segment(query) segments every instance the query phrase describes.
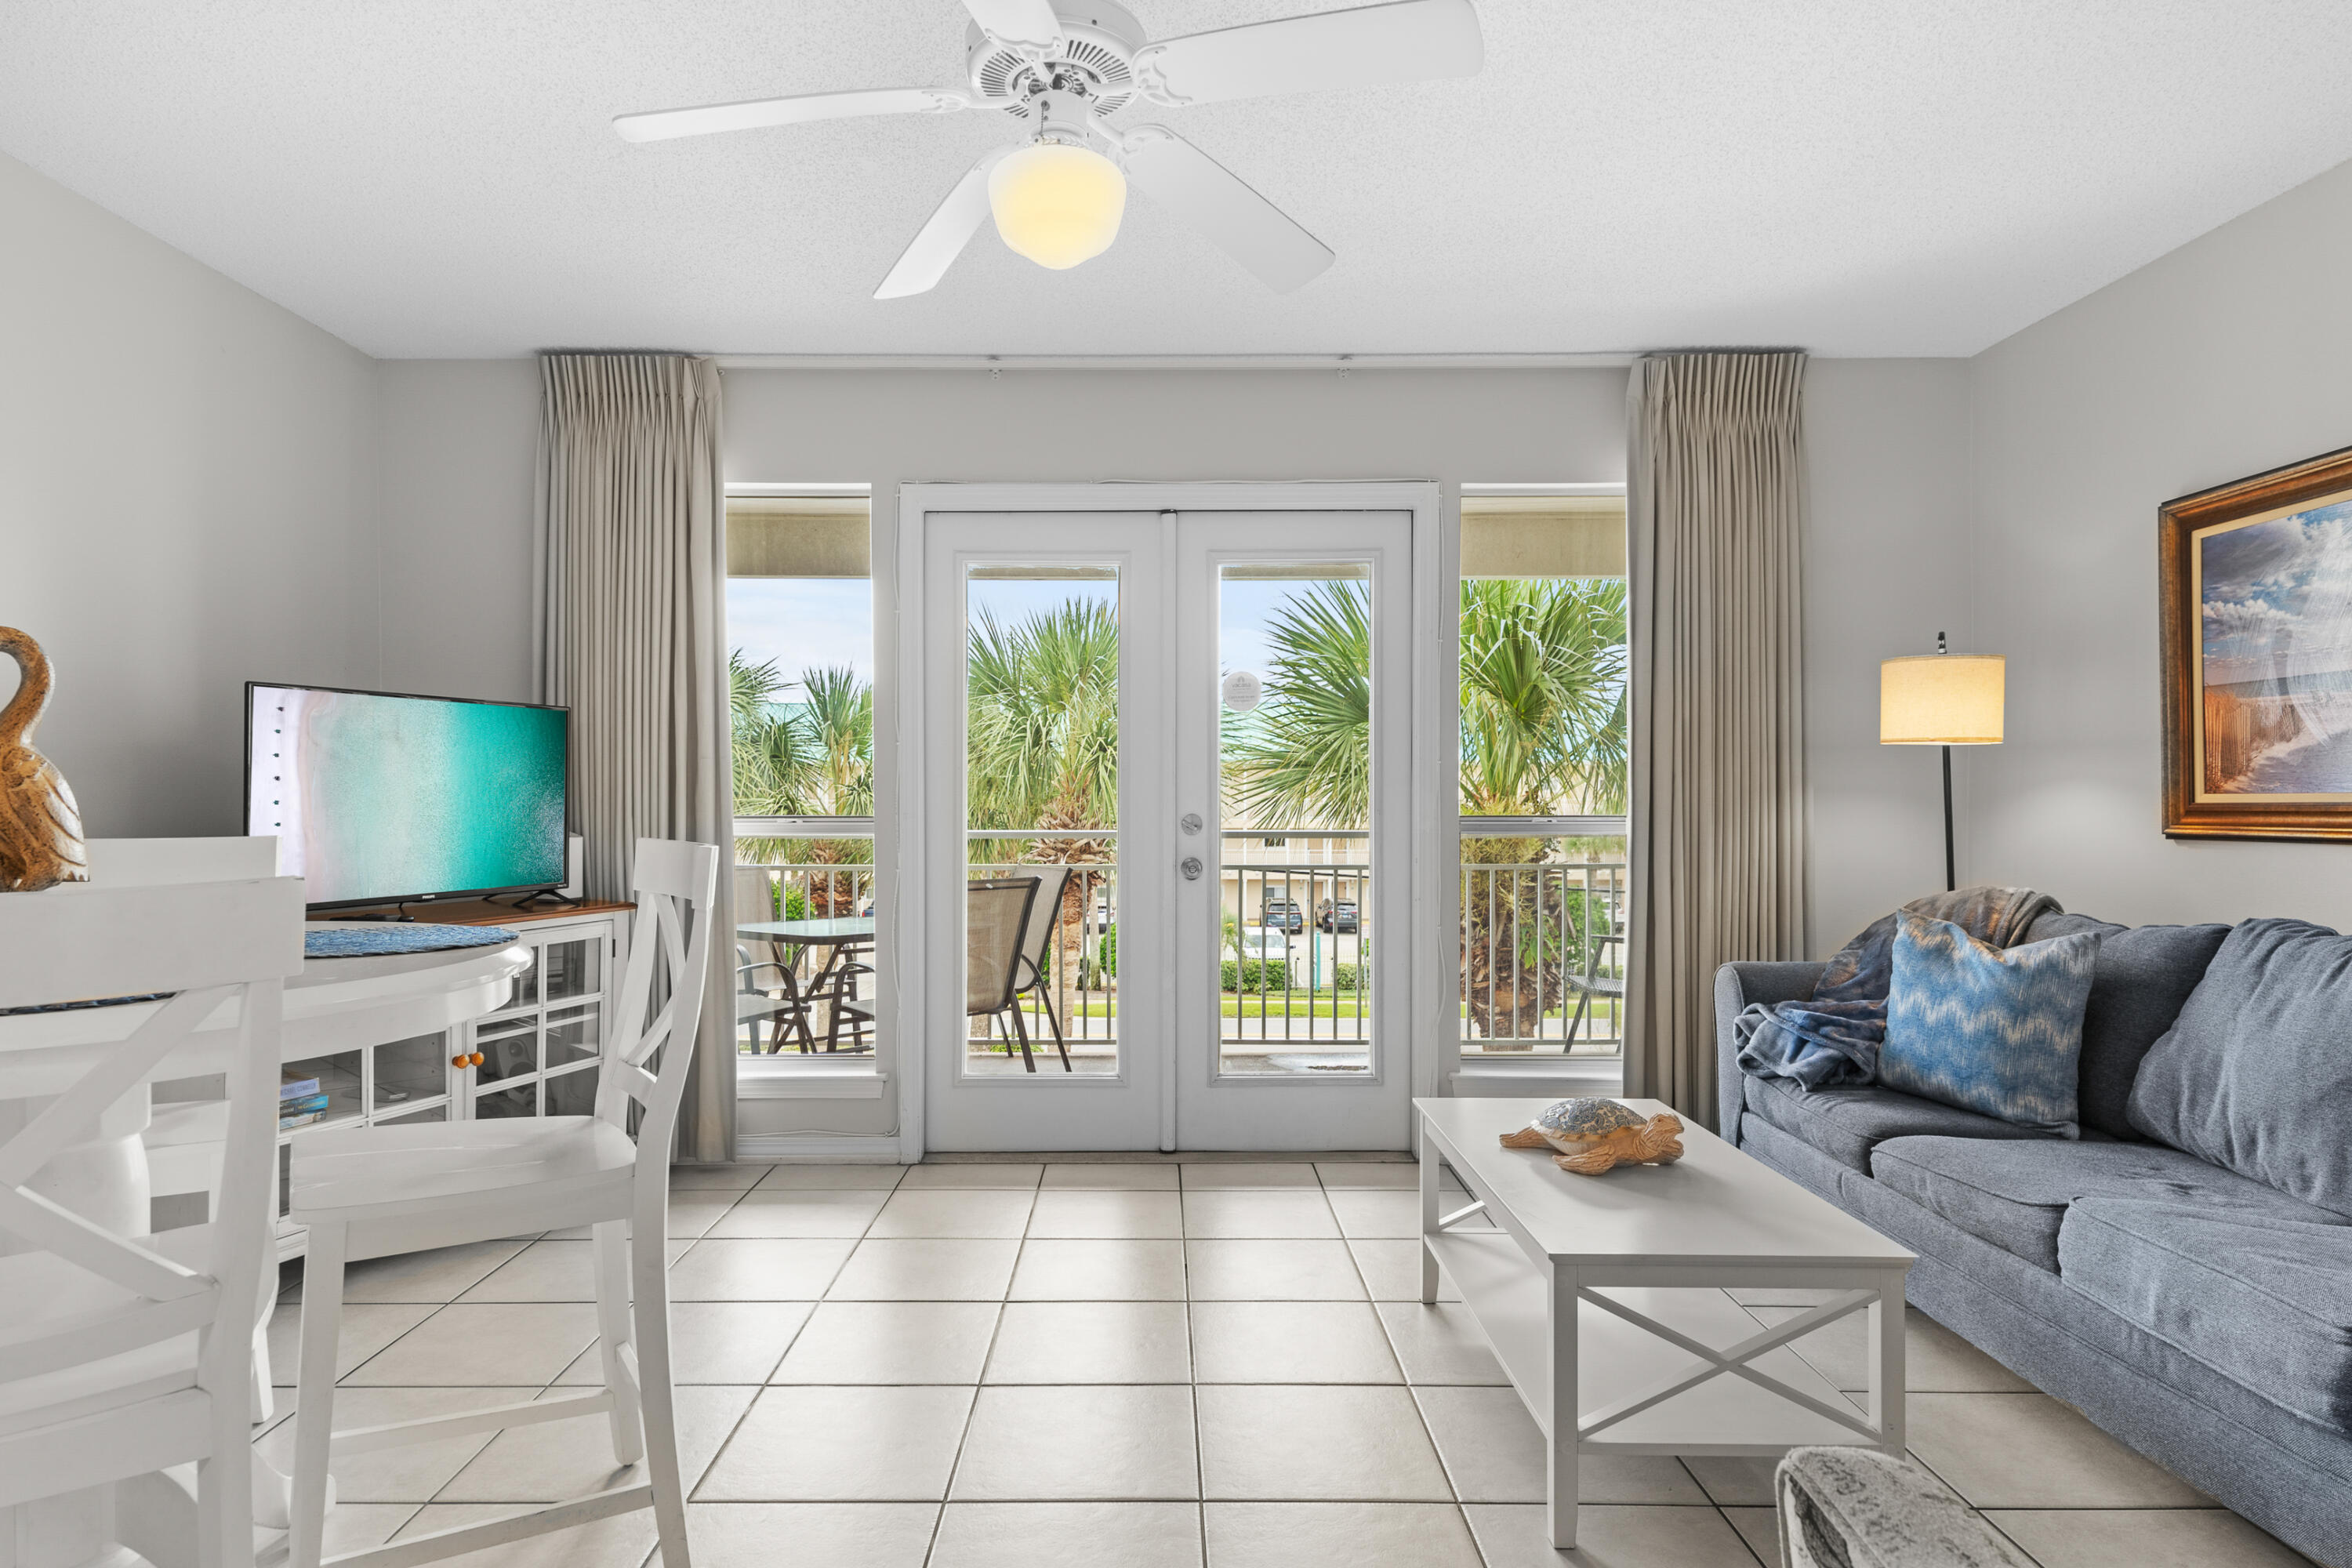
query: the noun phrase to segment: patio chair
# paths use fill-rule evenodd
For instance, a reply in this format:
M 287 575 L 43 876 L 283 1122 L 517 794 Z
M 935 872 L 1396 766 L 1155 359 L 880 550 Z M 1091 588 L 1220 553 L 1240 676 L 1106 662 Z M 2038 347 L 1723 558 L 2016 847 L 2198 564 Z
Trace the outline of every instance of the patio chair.
M 1599 973 L 1602 949 L 1623 944 L 1625 939 L 1621 925 L 1613 923 L 1611 929 L 1591 936 L 1586 948 L 1586 962 L 1583 973 L 1566 975 L 1566 984 L 1578 994 L 1577 1007 L 1564 1032 L 1563 1049 L 1572 1048 L 1578 1026 L 1589 1017 L 1595 998 L 1624 1001 L 1627 983 L 1623 975 L 1605 976 Z
M 967 1017 L 996 1018 L 1009 1013 L 1026 1071 L 1036 1072 L 1024 1019 L 1017 1004 L 1021 957 L 1031 910 L 1035 901 L 1040 879 L 1032 877 L 971 880 L 967 885 Z
M 767 1055 L 781 1052 L 788 1027 L 798 1034 L 804 1054 L 814 1045 L 808 1023 L 809 1003 L 787 963 L 776 957 L 754 958 L 751 945 L 739 942 L 735 1005 L 737 1026 L 752 1025 L 754 1047 L 758 1044 L 757 1025 L 764 1017 L 772 1026 Z M 762 942 L 772 952 L 776 944 Z
M 1034 994 L 1044 1006 L 1065 1071 L 1072 1071 L 1065 1037 L 1044 969 L 1045 951 L 1057 921 L 1070 872 L 1069 868 L 1058 866 L 1042 868 L 1038 879 L 1036 897 L 1030 907 L 1021 945 L 1014 993 L 1016 1000 L 1022 996 Z

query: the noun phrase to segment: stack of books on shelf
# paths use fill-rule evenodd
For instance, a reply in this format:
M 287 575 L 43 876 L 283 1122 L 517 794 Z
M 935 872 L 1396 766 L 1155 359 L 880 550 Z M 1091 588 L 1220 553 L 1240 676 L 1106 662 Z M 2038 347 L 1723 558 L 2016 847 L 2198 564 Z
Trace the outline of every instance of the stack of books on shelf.
M 279 1130 L 285 1131 L 313 1124 L 325 1117 L 331 1097 L 321 1090 L 320 1079 L 315 1078 L 285 1080 L 281 1086 Z

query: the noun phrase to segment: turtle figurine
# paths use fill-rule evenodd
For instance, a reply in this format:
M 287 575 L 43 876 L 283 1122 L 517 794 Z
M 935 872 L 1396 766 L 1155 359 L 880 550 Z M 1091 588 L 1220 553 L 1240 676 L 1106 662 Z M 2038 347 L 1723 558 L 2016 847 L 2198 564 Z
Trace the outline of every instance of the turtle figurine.
M 1613 1100 L 1592 1098 L 1560 1100 L 1544 1110 L 1521 1131 L 1501 1135 L 1500 1142 L 1507 1148 L 1552 1149 L 1554 1163 L 1563 1170 L 1588 1175 L 1599 1175 L 1622 1163 L 1664 1163 L 1678 1159 L 1684 1152 L 1679 1137 L 1685 1124 L 1669 1111 L 1646 1118 Z

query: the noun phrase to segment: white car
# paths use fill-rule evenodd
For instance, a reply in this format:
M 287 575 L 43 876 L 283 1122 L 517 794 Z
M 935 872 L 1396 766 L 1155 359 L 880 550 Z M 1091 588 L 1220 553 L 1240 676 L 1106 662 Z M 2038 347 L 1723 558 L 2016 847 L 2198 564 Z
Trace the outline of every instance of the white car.
M 1247 960 L 1279 961 L 1287 957 L 1287 943 L 1283 934 L 1255 930 L 1244 930 L 1237 933 L 1242 956 Z

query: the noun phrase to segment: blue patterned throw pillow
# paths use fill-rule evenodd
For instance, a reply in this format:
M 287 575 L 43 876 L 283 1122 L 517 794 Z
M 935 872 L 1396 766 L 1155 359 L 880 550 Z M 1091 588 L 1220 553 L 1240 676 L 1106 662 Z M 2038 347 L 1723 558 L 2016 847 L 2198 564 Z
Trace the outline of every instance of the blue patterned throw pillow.
M 1894 952 L 1887 1031 L 1878 1065 L 1878 1080 L 1890 1088 L 2069 1138 L 2078 1137 L 2078 1076 L 2084 1019 L 2101 935 L 2090 931 L 2002 950 L 1981 943 L 1955 923 L 1901 914 Z

